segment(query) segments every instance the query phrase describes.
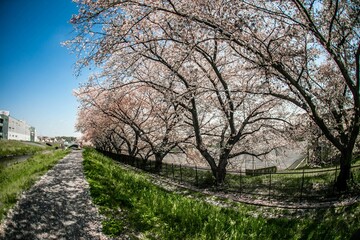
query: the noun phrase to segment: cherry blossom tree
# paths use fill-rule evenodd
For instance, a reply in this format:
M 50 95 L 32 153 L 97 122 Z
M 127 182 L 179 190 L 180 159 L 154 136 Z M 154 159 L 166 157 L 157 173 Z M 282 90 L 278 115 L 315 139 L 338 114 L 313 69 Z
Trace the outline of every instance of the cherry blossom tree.
M 173 54 L 166 56 L 165 51 L 158 46 L 158 51 L 151 51 L 152 55 L 147 57 L 161 64 L 167 68 L 170 74 L 174 74 L 177 79 L 171 79 L 171 83 L 178 81 L 183 88 L 183 92 L 174 94 L 174 87 L 170 84 L 167 90 L 186 111 L 187 123 L 192 127 L 194 134 L 194 140 L 193 144 L 210 166 L 214 176 L 219 184 L 223 183 L 229 159 L 244 154 L 260 157 L 265 155 L 277 147 L 283 146 L 279 136 L 285 122 L 281 116 L 286 111 L 280 111 L 280 102 L 271 97 L 260 98 L 243 90 L 252 85 L 253 72 L 247 75 L 241 69 L 241 61 L 228 58 L 231 53 L 223 51 L 230 50 L 226 45 L 221 46 L 216 40 L 212 44 L 208 42 L 203 46 L 197 45 L 194 50 L 193 56 L 186 54 L 188 60 L 180 59 L 174 60 L 173 51 L 181 47 L 170 48 Z M 185 55 L 176 52 L 176 56 Z M 178 67 L 179 62 L 184 64 Z M 206 51 L 203 47 L 207 47 Z
M 83 134 L 82 139 L 86 142 L 90 142 L 97 148 L 106 151 L 114 151 L 119 152 L 120 146 L 116 146 L 113 138 L 114 136 L 113 134 L 115 126 L 109 122 L 107 118 L 94 108 L 86 108 L 80 107 L 78 114 L 78 120 L 75 128 Z
M 359 117 L 360 113 L 359 90 L 360 81 L 359 66 L 360 51 L 359 38 L 359 9 L 356 1 L 302 1 L 298 0 L 278 1 L 205 1 L 144 0 L 144 1 L 81 1 L 83 7 L 79 15 L 73 19 L 75 23 L 85 26 L 82 30 L 94 29 L 92 24 L 105 23 L 106 29 L 118 25 L 124 26 L 123 31 L 107 31 L 109 38 L 102 38 L 101 34 L 97 35 L 99 42 L 95 42 L 94 55 L 87 56 L 99 62 L 110 52 L 106 51 L 109 41 L 114 43 L 119 40 L 130 45 L 137 42 L 153 40 L 143 38 L 141 32 L 150 20 L 153 24 L 154 32 L 158 33 L 165 30 L 167 36 L 187 36 L 189 29 L 200 34 L 194 35 L 193 44 L 202 39 L 202 32 L 211 30 L 215 31 L 219 40 L 228 41 L 235 52 L 263 76 L 258 78 L 263 85 L 259 88 L 254 88 L 250 91 L 272 96 L 287 101 L 304 110 L 328 140 L 340 153 L 340 171 L 336 185 L 339 190 L 346 189 L 350 174 L 352 156 L 359 132 Z M 161 24 L 167 22 L 177 22 L 165 29 Z M 160 40 L 164 35 L 159 34 L 156 40 Z M 106 47 L 98 48 L 102 43 Z
M 134 157 L 139 156 L 146 162 L 150 157 L 155 157 L 155 166 L 156 170 L 160 171 L 163 158 L 181 142 L 185 141 L 180 135 L 174 134 L 175 130 L 181 127 L 180 122 L 177 117 L 176 105 L 166 102 L 163 98 L 159 98 L 159 94 L 151 88 L 137 84 L 127 85 L 106 88 L 97 84 L 97 88 L 90 84 L 85 88 L 83 88 L 76 94 L 84 109 L 79 114 L 78 129 L 83 132 L 92 134 L 93 140 L 105 150 L 111 151 L 110 144 L 118 153 L 124 145 L 129 155 Z M 92 114 L 96 113 L 104 118 L 89 119 L 85 117 L 88 115 L 89 109 Z

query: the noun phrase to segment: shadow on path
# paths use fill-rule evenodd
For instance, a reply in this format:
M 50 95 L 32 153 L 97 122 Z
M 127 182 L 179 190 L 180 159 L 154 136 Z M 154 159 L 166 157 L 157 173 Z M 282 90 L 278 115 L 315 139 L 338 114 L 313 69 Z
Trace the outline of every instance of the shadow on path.
M 0 239 L 85 239 L 107 239 L 101 232 L 101 219 L 90 197 L 89 186 L 84 177 L 82 162 L 82 153 L 79 151 L 74 151 L 63 159 L 51 170 L 45 175 L 26 193 L 21 198 L 17 205 L 9 215 L 3 224 L 3 229 L 0 233 Z

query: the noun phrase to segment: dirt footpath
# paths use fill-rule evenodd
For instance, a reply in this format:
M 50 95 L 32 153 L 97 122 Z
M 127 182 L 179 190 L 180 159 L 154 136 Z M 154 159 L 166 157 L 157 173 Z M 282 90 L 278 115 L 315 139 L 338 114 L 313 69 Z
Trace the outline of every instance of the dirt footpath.
M 101 219 L 96 208 L 90 198 L 89 186 L 84 177 L 82 162 L 83 160 L 82 155 L 80 151 L 74 151 L 64 158 L 51 170 L 45 175 L 27 192 L 23 195 L 18 203 L 9 215 L 0 228 L 0 240 L 5 239 L 7 240 L 14 239 L 107 239 L 101 232 Z

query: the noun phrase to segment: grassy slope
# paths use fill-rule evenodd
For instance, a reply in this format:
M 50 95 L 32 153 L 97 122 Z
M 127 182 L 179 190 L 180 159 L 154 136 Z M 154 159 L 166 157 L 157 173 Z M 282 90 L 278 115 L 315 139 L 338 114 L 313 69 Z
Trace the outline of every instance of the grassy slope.
M 24 191 L 30 188 L 36 181 L 39 177 L 45 173 L 56 164 L 58 160 L 62 159 L 69 151 L 59 151 L 61 150 L 45 154 L 37 153 L 26 161 L 20 163 L 14 164 L 10 166 L 5 168 L 0 166 L 0 220 L 2 220 L 6 213 L 16 202 L 20 194 Z
M 88 149 L 84 153 L 84 164 L 86 177 L 90 184 L 93 200 L 99 207 L 101 213 L 107 217 L 103 222 L 103 229 L 106 234 L 114 236 L 124 233 L 129 235 L 133 232 L 139 233 L 143 238 L 156 239 L 347 239 L 358 228 L 357 224 L 360 220 L 360 205 L 358 204 L 348 207 L 333 209 L 310 210 L 303 213 L 290 213 L 286 210 L 282 210 L 270 208 L 262 208 L 241 204 L 235 204 L 230 208 L 219 207 L 203 202 L 201 196 L 193 198 L 166 191 L 152 184 L 146 179 L 146 175 L 133 172 L 122 168 L 112 161 L 93 150 Z
M 0 158 L 1 156 L 5 156 L 20 155 L 33 154 L 36 152 L 44 150 L 44 147 L 32 145 L 27 144 L 19 141 L 9 140 L 0 140 Z

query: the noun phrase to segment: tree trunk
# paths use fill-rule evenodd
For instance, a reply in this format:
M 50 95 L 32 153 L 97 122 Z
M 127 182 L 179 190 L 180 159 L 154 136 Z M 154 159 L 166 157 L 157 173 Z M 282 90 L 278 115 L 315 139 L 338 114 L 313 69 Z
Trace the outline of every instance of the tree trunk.
M 216 184 L 220 186 L 224 184 L 226 173 L 226 169 L 225 167 L 221 167 L 221 165 L 219 165 L 217 169 L 216 176 L 215 175 L 216 180 Z
M 161 155 L 155 154 L 155 173 L 160 173 L 162 169 L 162 163 L 163 157 Z
M 216 177 L 215 175 L 216 180 L 216 184 L 221 186 L 222 185 L 223 185 L 225 180 L 226 174 L 226 169 L 228 162 L 227 157 L 228 159 L 228 154 L 224 154 L 224 156 L 221 156 L 220 159 L 219 163 L 216 170 Z
M 147 169 L 146 168 L 147 162 L 148 164 L 148 159 L 146 158 L 144 159 L 142 159 L 140 163 L 140 168 L 143 170 Z
M 350 181 L 350 173 L 351 167 L 352 153 L 351 149 L 346 150 L 348 151 L 343 151 L 341 152 L 340 165 L 340 172 L 337 178 L 336 184 L 335 185 L 338 191 L 344 191 L 348 189 L 348 185 L 347 183 L 349 179 Z

